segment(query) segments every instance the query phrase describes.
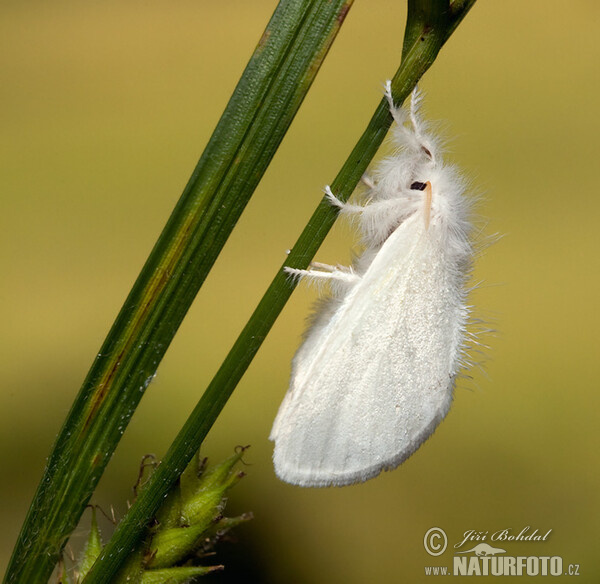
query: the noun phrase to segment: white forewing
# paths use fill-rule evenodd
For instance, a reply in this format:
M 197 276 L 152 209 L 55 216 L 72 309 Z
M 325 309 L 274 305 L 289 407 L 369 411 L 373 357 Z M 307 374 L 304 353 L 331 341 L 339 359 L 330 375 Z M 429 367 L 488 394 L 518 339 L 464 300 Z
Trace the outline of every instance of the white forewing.
M 290 387 L 277 416 L 270 437 L 275 441 L 274 468 L 282 480 L 304 486 L 344 485 L 366 480 L 403 462 L 431 434 L 450 408 L 455 377 L 460 366 L 467 315 L 464 286 L 471 255 L 462 189 L 451 170 L 445 168 L 417 142 L 417 147 L 396 155 L 396 164 L 384 163 L 403 179 L 398 185 L 380 177 L 373 190 L 373 202 L 362 209 L 361 225 L 367 249 L 356 265 L 356 274 L 345 280 L 344 287 L 316 319 L 294 359 Z M 330 272 L 289 270 L 302 276 L 335 280 L 342 274 L 333 267 Z M 373 224 L 373 217 L 381 216 L 382 210 L 392 210 L 382 229 Z M 416 130 L 409 138 L 415 142 Z

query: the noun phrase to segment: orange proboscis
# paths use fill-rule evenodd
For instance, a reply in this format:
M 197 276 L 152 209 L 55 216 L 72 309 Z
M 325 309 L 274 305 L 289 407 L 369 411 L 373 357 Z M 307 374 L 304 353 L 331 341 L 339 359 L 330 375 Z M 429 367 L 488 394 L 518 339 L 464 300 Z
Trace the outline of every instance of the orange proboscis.
M 431 213 L 432 195 L 432 188 L 431 183 L 427 180 L 425 190 L 425 201 L 424 210 L 425 226 L 427 230 L 430 222 Z

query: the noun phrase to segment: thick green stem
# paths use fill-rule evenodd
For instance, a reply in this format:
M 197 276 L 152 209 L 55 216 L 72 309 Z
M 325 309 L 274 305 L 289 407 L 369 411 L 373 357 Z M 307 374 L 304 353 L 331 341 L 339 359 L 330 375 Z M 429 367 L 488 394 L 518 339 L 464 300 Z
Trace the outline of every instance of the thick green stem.
M 292 292 L 294 285 L 281 268 L 220 368 L 138 499 L 118 527 L 99 560 L 85 580 L 83 584 L 107 584 L 143 533 L 148 522 L 155 513 L 164 497 L 197 450 L 247 368 Z M 441 47 L 475 1 L 470 1 L 468 7 L 459 12 L 452 12 L 449 0 L 433 0 L 429 1 L 411 0 L 409 4 L 407 28 L 409 38 L 404 42 L 402 62 L 392 82 L 392 89 L 397 103 L 403 102 L 421 77 L 434 61 Z M 333 191 L 344 201 L 351 194 L 383 140 L 392 121 L 386 101 L 382 99 L 365 131 L 332 184 Z M 336 213 L 332 206 L 324 199 L 317 208 L 288 257 L 285 265 L 302 268 L 308 265 L 335 220 Z
M 18 540 L 4 582 L 33 584 L 47 582 L 65 543 L 75 526 L 119 440 L 197 292 L 269 163 L 309 88 L 353 0 L 281 0 L 180 200 L 153 250 L 95 360 L 58 437 Z

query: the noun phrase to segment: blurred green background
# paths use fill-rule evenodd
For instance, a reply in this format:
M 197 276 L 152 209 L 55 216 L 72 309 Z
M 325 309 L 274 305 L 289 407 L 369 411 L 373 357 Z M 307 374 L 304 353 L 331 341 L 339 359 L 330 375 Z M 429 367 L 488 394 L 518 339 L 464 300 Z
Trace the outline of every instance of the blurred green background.
M 271 467 L 268 431 L 287 386 L 290 365 L 315 291 L 298 289 L 206 441 L 204 453 L 214 460 L 229 455 L 236 444 L 250 444 L 248 476 L 231 494 L 230 513 L 253 510 L 256 520 L 238 529 L 238 545 L 225 545 L 218 558 L 229 563 L 231 581 L 343 583 L 424 581 L 424 566 L 451 564 L 451 552 L 434 559 L 424 551 L 423 536 L 432 525 L 444 528 L 452 545 L 466 530 L 553 529 L 546 543 L 505 543 L 510 555 L 561 555 L 566 563 L 579 563 L 586 582 L 600 571 L 597 531 L 600 493 L 598 411 L 600 406 L 598 345 L 600 280 L 597 183 L 600 5 L 592 0 L 547 0 L 481 2 L 472 10 L 423 80 L 426 116 L 440 120 L 449 142 L 449 155 L 473 180 L 488 234 L 504 235 L 478 259 L 473 280 L 483 282 L 471 298 L 478 314 L 495 329 L 485 368 L 459 384 L 451 413 L 432 438 L 400 468 L 359 486 L 307 491 L 278 482 Z M 4 569 L 53 440 L 93 358 L 202 151 L 276 3 L 267 0 L 217 2 L 184 0 L 177 2 L 3 2 L 0 8 L 1 111 L 0 176 L 2 255 L 0 442 L 0 573 Z M 335 176 L 381 97 L 381 85 L 398 67 L 406 3 L 389 0 L 357 0 L 287 137 L 199 295 L 131 423 L 93 501 L 124 513 L 142 454 L 162 455 L 216 370 L 321 197 L 321 188 Z M 350 228 L 338 224 L 316 258 L 326 262 L 348 262 L 353 238 Z M 81 540 L 87 518 L 77 531 Z

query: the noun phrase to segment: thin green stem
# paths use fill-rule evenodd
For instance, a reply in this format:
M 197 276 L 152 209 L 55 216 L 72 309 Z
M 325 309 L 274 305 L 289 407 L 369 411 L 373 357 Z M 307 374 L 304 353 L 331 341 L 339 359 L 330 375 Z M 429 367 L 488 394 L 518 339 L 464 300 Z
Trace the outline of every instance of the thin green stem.
M 197 450 L 255 355 L 275 320 L 293 291 L 294 284 L 280 269 L 220 368 L 138 499 L 118 527 L 84 584 L 107 584 L 144 532 L 145 527 L 160 505 L 164 497 Z M 409 2 L 407 29 L 410 38 L 404 43 L 402 62 L 392 82 L 392 90 L 398 104 L 403 102 L 417 82 L 434 61 L 441 47 L 464 15 L 451 14 L 448 0 L 425 1 L 413 0 Z M 392 121 L 386 102 L 382 99 L 365 131 L 332 184 L 332 190 L 343 200 L 349 197 L 381 144 Z M 291 251 L 285 264 L 293 267 L 306 268 L 336 219 L 336 210 L 323 198 Z
M 155 371 L 202 283 L 273 156 L 322 63 L 353 0 L 281 0 L 179 201 L 97 356 L 60 432 L 14 550 L 5 579 L 7 583 L 46 583 L 70 534 L 76 525 L 104 469 Z

